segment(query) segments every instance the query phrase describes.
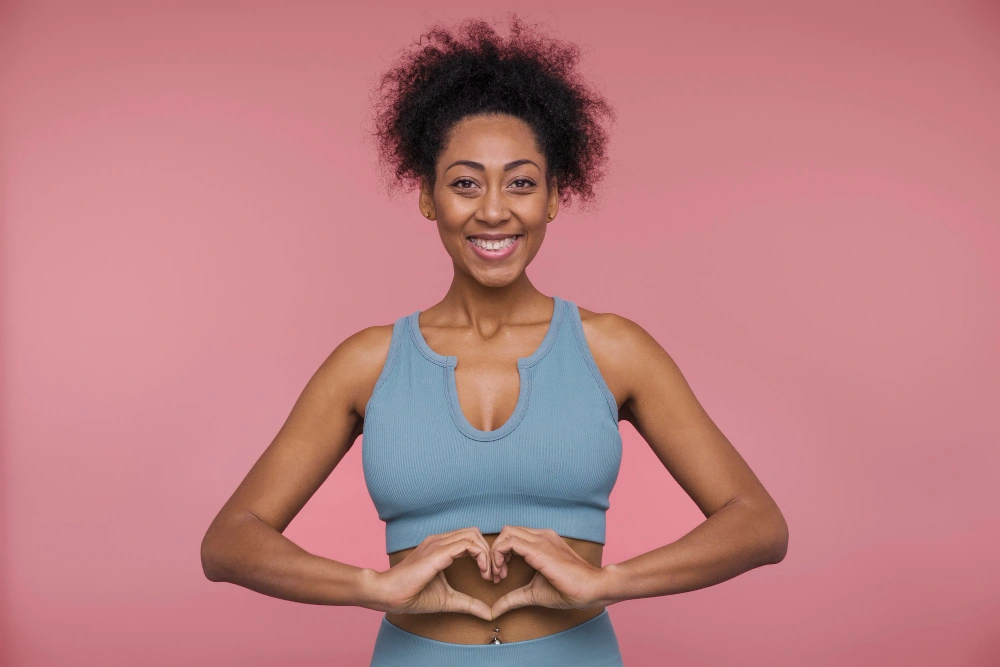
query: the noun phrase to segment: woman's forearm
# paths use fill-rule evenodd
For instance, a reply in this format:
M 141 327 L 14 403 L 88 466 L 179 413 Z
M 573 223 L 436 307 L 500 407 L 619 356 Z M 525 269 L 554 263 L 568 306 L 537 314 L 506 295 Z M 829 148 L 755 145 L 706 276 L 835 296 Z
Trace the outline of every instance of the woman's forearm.
M 759 566 L 780 562 L 786 553 L 788 536 L 787 524 L 777 508 L 771 501 L 754 504 L 737 499 L 716 512 L 677 541 L 619 563 L 605 565 L 607 598 L 612 602 L 685 592 L 717 584 Z
M 373 584 L 376 571 L 346 564 L 309 553 L 254 515 L 247 513 L 223 521 L 209 530 L 202 543 L 201 554 L 204 572 L 209 580 L 233 583 L 272 597 L 311 604 L 357 606 L 377 609 L 379 605 Z

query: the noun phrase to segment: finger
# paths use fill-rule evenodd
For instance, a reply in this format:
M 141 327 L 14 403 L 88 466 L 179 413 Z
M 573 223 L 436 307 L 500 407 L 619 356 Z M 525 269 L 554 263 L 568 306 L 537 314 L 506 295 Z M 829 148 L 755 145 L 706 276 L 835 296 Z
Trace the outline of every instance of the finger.
M 477 560 L 482 578 L 488 580 L 492 580 L 494 576 L 494 571 L 490 546 L 486 539 L 477 527 L 471 530 L 473 534 L 473 539 L 480 544 L 483 550 L 483 558 Z
M 527 541 L 538 541 L 538 531 L 518 526 L 504 526 L 500 533 L 492 545 L 492 550 L 494 557 L 494 564 L 498 566 L 510 561 L 510 555 L 502 556 L 499 548 L 512 539 L 518 537 Z
M 481 600 L 460 592 L 452 590 L 446 602 L 444 611 L 469 614 L 483 619 L 489 621 L 493 621 L 493 614 L 490 606 Z
M 489 580 L 494 577 L 490 546 L 485 537 L 478 527 L 474 527 L 469 530 L 475 535 L 474 539 L 482 545 L 485 555 L 485 568 L 481 565 L 480 567 L 483 578 Z
M 491 561 L 495 568 L 501 568 L 504 562 L 504 557 L 502 553 L 498 551 L 499 547 L 503 545 L 510 533 L 510 526 L 504 526 L 501 531 L 495 539 L 491 547 Z
M 505 525 L 501 530 L 499 534 L 494 538 L 490 546 L 490 562 L 494 573 L 493 580 L 495 584 L 506 575 L 502 571 L 501 565 L 502 557 L 495 550 L 498 543 L 503 537 L 507 529 Z
M 435 535 L 430 537 L 447 538 L 461 536 L 470 537 L 477 536 L 485 542 L 485 538 L 480 530 L 477 526 L 471 526 L 462 528 Z
M 508 565 L 514 553 L 501 547 L 518 537 L 528 541 L 538 541 L 538 534 L 543 531 L 517 526 L 508 525 L 503 527 L 491 546 L 491 563 L 494 569 L 500 575 L 494 579 L 495 583 L 508 575 Z
M 468 554 L 476 560 L 480 568 L 488 567 L 489 554 L 480 544 L 468 538 L 459 538 L 448 541 L 438 542 L 429 547 L 424 562 L 428 563 L 435 572 L 440 572 L 453 563 L 455 559 L 464 554 Z
M 497 576 L 494 577 L 495 583 L 507 576 L 507 571 L 505 566 L 505 559 L 502 553 L 497 552 L 498 545 L 502 545 L 516 527 L 512 526 L 503 526 L 500 531 L 494 539 L 490 547 L 490 556 L 491 564 Z
M 504 527 L 491 546 L 491 563 L 495 571 L 499 573 L 499 578 L 505 578 L 507 575 L 507 569 L 506 564 L 510 559 L 510 554 L 502 551 L 501 549 L 508 541 L 511 535 L 509 527 Z
M 535 543 L 519 535 L 509 534 L 501 543 L 498 539 L 493 546 L 493 553 L 498 557 L 501 564 L 508 562 L 513 553 L 517 553 L 518 555 L 525 556 L 530 552 L 534 551 Z
M 493 578 L 493 574 L 492 558 L 490 554 L 490 546 L 481 532 L 478 527 L 475 526 L 453 531 L 454 534 L 463 536 L 473 540 L 481 545 L 485 554 L 485 559 L 476 558 L 482 577 L 489 580 Z
M 450 542 L 445 542 L 438 545 L 435 563 L 439 564 L 439 569 L 442 570 L 452 563 L 457 558 L 464 554 L 469 554 L 476 560 L 481 570 L 490 572 L 489 552 L 488 548 L 473 539 L 467 538 L 461 538 Z
M 546 551 L 544 541 L 531 537 L 527 538 L 516 534 L 510 534 L 498 548 L 494 544 L 494 553 L 499 553 L 503 557 L 501 569 L 506 572 L 507 564 L 515 553 L 523 558 L 527 564 L 539 571 L 545 570 L 544 565 Z
M 531 584 L 529 584 L 513 590 L 504 595 L 493 604 L 491 610 L 492 616 L 492 620 L 512 609 L 531 605 L 535 604 L 533 596 L 531 592 Z

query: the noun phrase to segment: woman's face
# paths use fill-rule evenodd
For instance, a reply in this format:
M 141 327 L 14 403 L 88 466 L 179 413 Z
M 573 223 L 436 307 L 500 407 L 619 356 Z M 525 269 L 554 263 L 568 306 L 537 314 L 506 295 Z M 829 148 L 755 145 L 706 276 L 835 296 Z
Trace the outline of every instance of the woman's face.
M 546 187 L 547 167 L 544 156 L 538 149 L 530 126 L 518 118 L 506 115 L 477 115 L 464 118 L 455 124 L 437 161 L 435 185 L 432 192 L 423 183 L 419 201 L 421 213 L 437 222 L 440 237 L 455 266 L 485 286 L 498 287 L 511 284 L 519 277 L 538 251 L 544 238 L 547 223 L 555 217 L 558 207 L 558 194 L 556 186 Z

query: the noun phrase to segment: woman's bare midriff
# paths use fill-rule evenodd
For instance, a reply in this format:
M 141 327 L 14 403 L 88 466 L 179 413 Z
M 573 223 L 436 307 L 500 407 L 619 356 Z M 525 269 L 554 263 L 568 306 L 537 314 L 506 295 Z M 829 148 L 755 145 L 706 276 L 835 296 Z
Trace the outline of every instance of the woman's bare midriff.
M 495 633 L 505 643 L 535 639 L 568 629 L 593 618 L 601 613 L 606 607 L 596 607 L 585 609 L 555 609 L 537 606 L 528 606 L 510 610 L 491 622 L 465 613 L 386 613 L 386 620 L 399 628 L 418 635 L 443 642 L 463 644 L 487 644 Z M 444 570 L 445 579 L 455 590 L 480 599 L 489 606 L 506 593 L 529 583 L 536 571 L 514 552 L 507 565 L 508 575 L 496 584 L 483 578 L 474 558 L 467 555 L 460 557 Z M 563 538 L 571 548 L 587 561 L 598 567 L 602 566 L 603 544 L 572 538 Z M 391 567 L 411 552 L 412 548 L 388 554 Z M 484 534 L 487 544 L 492 545 L 498 534 Z M 494 628 L 500 628 L 499 634 L 494 632 Z

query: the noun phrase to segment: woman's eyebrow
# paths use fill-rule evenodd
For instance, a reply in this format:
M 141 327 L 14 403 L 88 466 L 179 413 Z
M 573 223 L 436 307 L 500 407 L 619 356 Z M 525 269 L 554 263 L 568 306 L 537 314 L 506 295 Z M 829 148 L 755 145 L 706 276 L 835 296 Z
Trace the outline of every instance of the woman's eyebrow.
M 456 165 L 464 165 L 480 171 L 485 171 L 484 165 L 480 163 L 468 160 L 459 160 L 449 165 L 445 170 L 445 172 Z M 524 164 L 530 163 L 540 169 L 536 163 L 529 159 L 520 159 L 508 163 L 503 166 L 503 171 L 508 171 Z

